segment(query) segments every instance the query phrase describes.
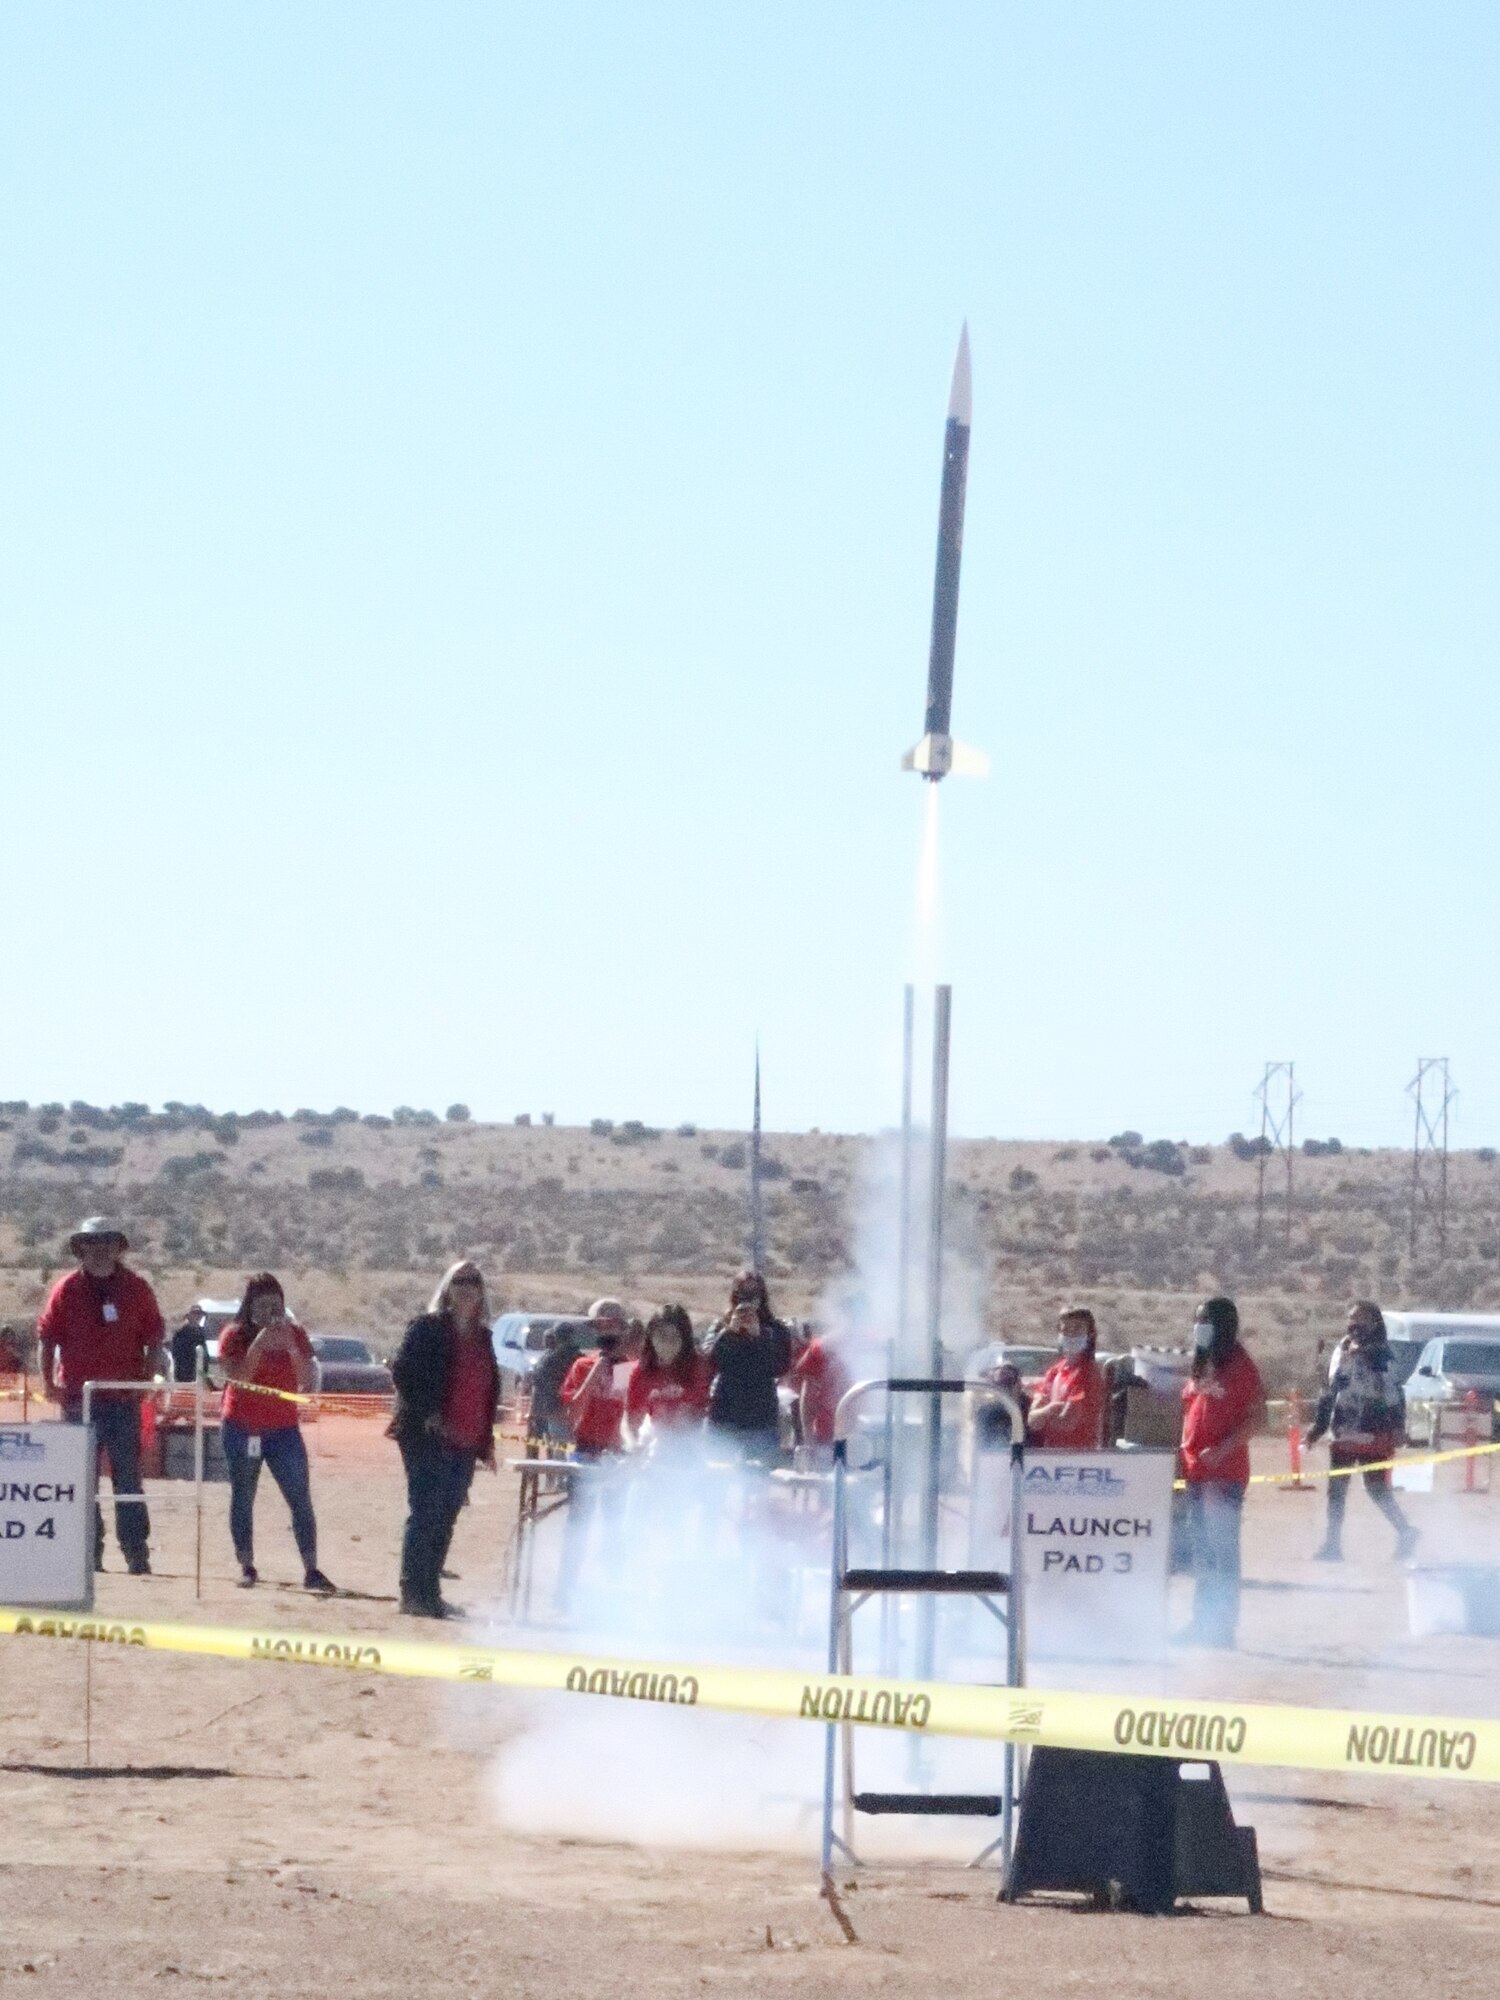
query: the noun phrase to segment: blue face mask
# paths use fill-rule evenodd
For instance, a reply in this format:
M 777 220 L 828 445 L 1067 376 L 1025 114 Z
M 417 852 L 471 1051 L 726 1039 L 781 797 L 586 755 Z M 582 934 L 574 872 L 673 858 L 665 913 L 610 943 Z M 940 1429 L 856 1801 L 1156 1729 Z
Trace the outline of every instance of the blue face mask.
M 1211 1322 L 1199 1321 L 1194 1323 L 1193 1334 L 1193 1343 L 1195 1351 L 1200 1354 L 1207 1353 L 1211 1348 L 1214 1338 L 1215 1330 Z

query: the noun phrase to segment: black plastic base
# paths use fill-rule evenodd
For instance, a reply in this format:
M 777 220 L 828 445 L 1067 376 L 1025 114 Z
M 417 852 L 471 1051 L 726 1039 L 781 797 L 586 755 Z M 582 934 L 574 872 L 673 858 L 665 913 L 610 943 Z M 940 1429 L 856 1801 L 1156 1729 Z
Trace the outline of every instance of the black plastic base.
M 1218 1764 L 1040 1747 L 1031 1750 L 1020 1808 L 1019 1831 L 1004 1899 L 1012 1902 L 1039 1891 L 1072 1891 L 1089 1896 L 1097 1905 L 1158 1914 L 1170 1913 L 1179 1897 L 1244 1896 L 1254 1914 L 1263 1909 L 1255 1831 L 1236 1826 Z

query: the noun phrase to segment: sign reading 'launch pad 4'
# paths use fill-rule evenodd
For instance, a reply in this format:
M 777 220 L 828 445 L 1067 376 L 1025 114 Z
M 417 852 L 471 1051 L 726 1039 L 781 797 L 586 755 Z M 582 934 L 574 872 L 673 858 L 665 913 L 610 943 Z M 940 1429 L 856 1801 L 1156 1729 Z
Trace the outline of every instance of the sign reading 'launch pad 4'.
M 94 1429 L 58 1421 L 0 1427 L 0 1603 L 20 1606 L 39 1605 L 90 1609 L 93 1577 L 91 1549 L 96 1457 Z

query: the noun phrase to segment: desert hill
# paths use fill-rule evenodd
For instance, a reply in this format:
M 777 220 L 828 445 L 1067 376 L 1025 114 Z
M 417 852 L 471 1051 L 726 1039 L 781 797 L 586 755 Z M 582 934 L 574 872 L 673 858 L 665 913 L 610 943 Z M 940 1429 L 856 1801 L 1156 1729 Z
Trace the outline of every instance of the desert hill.
M 0 1315 L 33 1315 L 51 1278 L 67 1265 L 66 1236 L 83 1214 L 121 1213 L 133 1234 L 132 1260 L 152 1277 L 170 1313 L 198 1294 L 232 1295 L 249 1269 L 276 1268 L 310 1324 L 362 1331 L 387 1348 L 446 1262 L 463 1253 L 481 1258 L 503 1303 L 574 1308 L 607 1288 L 638 1302 L 680 1297 L 696 1312 L 717 1304 L 745 1249 L 747 1134 L 623 1125 L 488 1124 L 424 1111 L 216 1114 L 200 1106 L 28 1106 L 0 1105 Z M 1295 1155 L 1291 1229 L 1285 1225 L 1285 1160 L 1267 1160 L 1265 1224 L 1257 1243 L 1258 1149 L 1242 1139 L 1207 1147 L 1125 1133 L 1108 1142 L 1036 1143 L 958 1139 L 949 1146 L 955 1317 L 1019 1338 L 1045 1328 L 1064 1297 L 1093 1304 L 1110 1343 L 1181 1340 L 1192 1300 L 1213 1287 L 1234 1292 L 1277 1375 L 1305 1374 L 1352 1293 L 1368 1293 L 1391 1305 L 1500 1306 L 1500 1166 L 1489 1149 L 1450 1158 L 1445 1253 L 1426 1209 L 1410 1255 L 1411 1161 L 1404 1152 L 1347 1150 L 1330 1140 Z M 894 1262 L 893 1147 L 889 1141 L 815 1132 L 766 1135 L 769 1274 L 781 1309 L 805 1314 L 851 1267 Z

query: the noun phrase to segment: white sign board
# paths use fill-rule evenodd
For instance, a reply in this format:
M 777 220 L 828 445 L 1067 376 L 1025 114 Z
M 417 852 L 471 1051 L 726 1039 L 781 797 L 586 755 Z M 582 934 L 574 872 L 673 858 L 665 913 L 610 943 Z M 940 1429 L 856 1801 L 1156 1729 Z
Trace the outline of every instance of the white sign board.
M 96 1477 L 96 1448 L 93 1428 L 56 1422 L 0 1426 L 0 1603 L 10 1606 L 40 1605 L 86 1609 L 92 1607 L 93 1571 L 91 1549 Z
M 1171 1542 L 1172 1493 L 1177 1454 L 1168 1450 L 1070 1452 L 1039 1450 L 1026 1452 L 1024 1537 L 1026 1582 L 1025 1621 L 1029 1657 L 1140 1658 L 1158 1656 L 1166 1648 Z
M 1024 1458 L 1025 1626 L 1028 1658 L 1139 1659 L 1158 1657 L 1165 1651 L 1175 1455 L 1171 1450 L 1057 1451 L 1028 1448 Z M 1006 1450 L 981 1453 L 975 1462 L 970 1562 L 1009 1570 L 1010 1465 Z

